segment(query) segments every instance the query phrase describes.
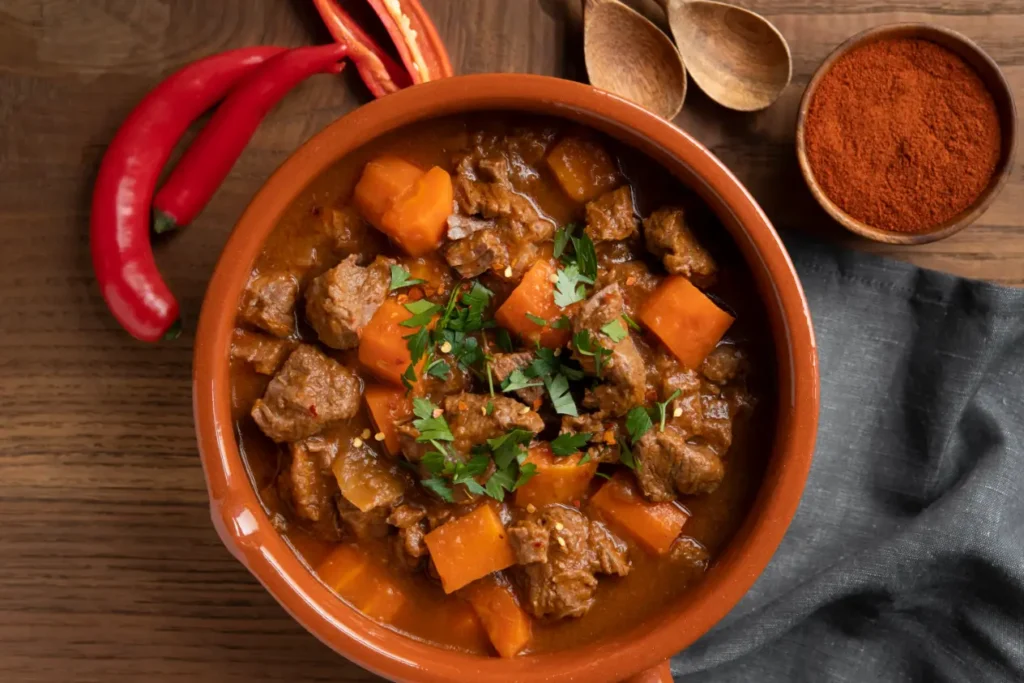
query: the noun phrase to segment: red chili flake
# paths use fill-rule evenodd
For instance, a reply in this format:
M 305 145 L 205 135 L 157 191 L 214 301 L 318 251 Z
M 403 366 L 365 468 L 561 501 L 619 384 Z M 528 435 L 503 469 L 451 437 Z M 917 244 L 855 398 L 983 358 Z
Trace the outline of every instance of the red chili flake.
M 309 409 L 310 414 L 314 417 L 318 417 L 318 414 L 315 405 L 311 405 L 310 404 Z
M 572 505 L 577 508 L 581 507 L 580 506 L 580 501 L 578 500 L 576 500 L 572 502 Z

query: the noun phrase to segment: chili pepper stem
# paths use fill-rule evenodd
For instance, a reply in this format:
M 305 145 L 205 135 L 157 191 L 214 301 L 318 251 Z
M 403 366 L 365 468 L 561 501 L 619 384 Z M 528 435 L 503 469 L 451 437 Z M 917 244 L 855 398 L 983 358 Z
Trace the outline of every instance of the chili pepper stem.
M 183 325 L 181 319 L 177 318 L 164 334 L 161 339 L 164 341 L 169 341 L 177 338 L 183 333 Z
M 166 212 L 159 210 L 154 210 L 152 228 L 154 234 L 161 234 L 173 231 L 179 227 L 175 218 Z

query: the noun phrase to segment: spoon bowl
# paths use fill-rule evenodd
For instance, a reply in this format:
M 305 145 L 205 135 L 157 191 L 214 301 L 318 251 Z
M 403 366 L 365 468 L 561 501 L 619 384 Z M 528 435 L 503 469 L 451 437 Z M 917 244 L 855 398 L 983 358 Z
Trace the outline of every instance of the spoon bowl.
M 663 0 L 670 27 L 686 67 L 694 81 L 710 98 L 725 107 L 739 111 L 758 111 L 771 105 L 789 84 L 792 76 L 792 60 L 788 43 L 773 24 L 755 12 L 712 0 Z
M 631 101 L 670 121 L 679 113 L 685 99 L 687 80 L 682 58 L 670 39 L 658 27 L 634 10 L 616 0 L 586 0 L 584 8 L 584 53 L 589 80 L 593 86 L 613 93 Z

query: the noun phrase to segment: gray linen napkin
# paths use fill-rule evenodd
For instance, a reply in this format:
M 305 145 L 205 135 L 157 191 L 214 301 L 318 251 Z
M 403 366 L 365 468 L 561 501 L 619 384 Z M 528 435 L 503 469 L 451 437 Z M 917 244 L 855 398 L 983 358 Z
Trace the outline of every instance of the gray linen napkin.
M 718 627 L 672 661 L 676 681 L 758 683 L 904 681 L 1024 681 L 1024 292 L 946 275 L 865 254 L 838 250 L 791 236 L 786 239 L 810 303 L 820 353 L 822 410 L 815 458 L 799 510 L 779 550 L 753 589 Z

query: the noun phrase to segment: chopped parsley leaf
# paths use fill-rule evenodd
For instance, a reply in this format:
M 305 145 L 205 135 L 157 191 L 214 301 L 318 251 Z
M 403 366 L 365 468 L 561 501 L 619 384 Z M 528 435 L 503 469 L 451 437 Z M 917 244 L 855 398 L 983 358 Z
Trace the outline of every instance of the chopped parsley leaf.
M 498 328 L 495 332 L 496 341 L 498 346 L 503 352 L 510 353 L 514 351 L 514 347 L 509 331 L 503 328 Z
M 437 407 L 426 399 L 417 397 L 413 399 L 413 412 L 418 419 L 412 422 L 413 426 L 420 432 L 416 442 L 441 441 L 453 441 L 454 437 L 444 416 L 434 417 L 433 414 Z
M 585 356 L 589 356 L 594 358 L 595 368 L 595 373 L 598 378 L 602 378 L 602 367 L 604 357 L 610 352 L 591 338 L 590 330 L 584 329 L 573 335 L 573 345 L 578 353 Z
M 520 466 L 519 471 L 519 476 L 511 490 L 515 490 L 519 488 L 529 481 L 537 472 L 537 468 L 535 464 L 531 463 L 525 463 Z
M 438 477 L 427 478 L 420 481 L 422 485 L 436 494 L 445 501 L 450 503 L 454 501 L 453 493 L 451 487 L 442 479 Z
M 543 386 L 543 382 L 539 381 L 531 381 L 532 378 L 528 377 L 522 369 L 516 369 L 508 376 L 502 386 L 504 392 L 509 393 L 527 388 Z
M 569 319 L 566 315 L 562 315 L 557 319 L 553 322 L 550 325 L 552 329 L 565 329 L 569 327 L 571 323 Z
M 400 378 L 404 387 L 409 391 L 411 391 L 415 382 L 417 381 L 414 365 L 411 362 L 410 364 Z
M 390 266 L 390 284 L 389 291 L 395 291 L 403 288 L 425 283 L 426 281 L 422 279 L 412 278 L 410 272 L 401 266 L 395 265 Z
M 548 321 L 545 319 L 530 313 L 526 313 L 526 318 L 537 325 L 544 327 L 548 326 Z
M 420 327 L 428 324 L 435 313 L 441 310 L 441 305 L 434 304 L 425 299 L 415 300 L 407 303 L 403 305 L 406 310 L 413 314 L 413 316 L 399 324 L 404 327 Z
M 568 456 L 577 452 L 587 444 L 593 433 L 582 432 L 584 433 L 567 433 L 561 434 L 553 440 L 550 444 L 553 454 L 557 456 Z
M 556 413 L 565 415 L 576 416 L 578 415 L 577 407 L 570 392 L 567 378 L 563 374 L 558 374 L 553 377 L 544 379 L 545 385 Z
M 557 229 L 554 238 L 553 258 L 559 259 L 562 255 L 570 241 L 571 236 L 576 228 L 576 224 L 570 223 L 563 227 Z
M 512 462 L 516 459 L 522 449 L 522 445 L 530 442 L 534 435 L 530 430 L 518 429 L 512 429 L 504 435 L 488 440 L 488 445 L 493 450 L 495 464 L 499 470 L 507 469 Z
M 632 470 L 636 471 L 636 462 L 631 450 L 623 440 L 619 442 L 620 450 L 620 461 Z
M 667 406 L 681 394 L 681 390 L 677 389 L 666 401 L 657 403 L 656 408 L 659 418 L 660 426 L 659 431 L 663 432 L 665 428 L 666 414 Z
M 601 331 L 611 339 L 613 343 L 619 343 L 629 335 L 621 319 L 617 318 L 607 324 L 601 327 Z
M 641 330 L 640 326 L 627 314 L 623 314 L 622 317 L 625 321 L 628 326 L 635 331 L 640 332 Z
M 494 410 L 494 405 L 493 401 L 488 401 L 487 405 L 486 406 L 486 414 L 489 416 L 493 414 Z
M 434 377 L 443 381 L 449 378 L 451 370 L 449 365 L 444 359 L 435 359 L 426 367 L 426 374 L 430 376 Z
M 653 427 L 652 420 L 647 410 L 643 407 L 639 406 L 635 406 L 627 413 L 626 422 L 626 429 L 629 434 L 631 442 L 634 444 Z
M 429 331 L 426 327 L 422 327 L 411 335 L 404 337 L 407 342 L 407 347 L 410 353 L 411 359 L 411 364 L 414 365 L 421 359 L 426 351 L 429 341 Z
M 576 255 L 576 263 L 582 276 L 589 280 L 589 284 L 593 284 L 597 277 L 597 259 L 595 245 L 589 236 L 584 231 L 579 237 L 573 236 L 570 237 L 575 249 Z
M 557 270 L 555 289 L 553 296 L 556 305 L 563 308 L 586 299 L 586 289 L 585 284 L 593 284 L 593 279 L 582 275 L 578 266 L 573 263 Z

